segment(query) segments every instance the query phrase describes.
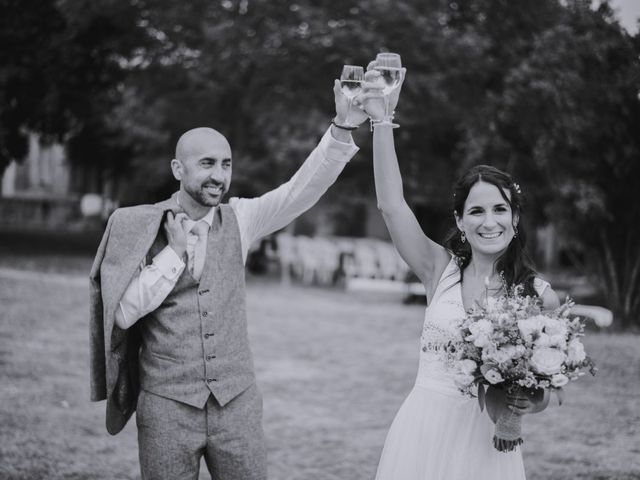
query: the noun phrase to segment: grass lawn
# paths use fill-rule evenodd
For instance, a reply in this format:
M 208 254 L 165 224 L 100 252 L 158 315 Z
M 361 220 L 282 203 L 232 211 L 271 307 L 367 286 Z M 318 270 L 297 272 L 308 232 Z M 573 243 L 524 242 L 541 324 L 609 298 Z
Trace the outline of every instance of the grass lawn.
M 264 421 L 269 449 L 270 478 L 277 480 L 345 480 L 372 479 L 388 425 L 415 380 L 423 306 L 403 306 L 398 298 L 298 287 L 283 287 L 274 283 L 251 281 L 248 290 L 250 332 L 259 383 L 264 395 L 265 413 Z M 86 274 L 18 275 L 0 269 L 0 479 L 139 479 L 135 425 L 132 421 L 123 432 L 113 438 L 104 429 L 104 402 L 95 404 L 88 401 L 88 311 Z M 586 378 L 566 388 L 566 403 L 561 407 L 554 406 L 534 417 L 525 417 L 525 463 L 529 479 L 639 479 L 640 471 L 640 337 L 634 335 L 593 333 L 586 340 L 587 351 L 595 358 L 600 370 L 596 379 Z

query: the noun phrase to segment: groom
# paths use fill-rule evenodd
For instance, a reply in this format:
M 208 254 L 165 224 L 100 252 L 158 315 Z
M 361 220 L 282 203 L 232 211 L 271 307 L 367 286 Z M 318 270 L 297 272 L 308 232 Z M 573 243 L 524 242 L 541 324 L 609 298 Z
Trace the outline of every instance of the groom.
M 111 435 L 120 432 L 135 409 L 142 479 L 197 479 L 202 455 L 213 478 L 220 480 L 258 480 L 267 478 L 262 418 L 262 398 L 257 387 L 247 332 L 244 264 L 252 242 L 281 228 L 312 206 L 331 185 L 358 148 L 354 145 L 349 127 L 344 125 L 347 112 L 352 123 L 359 124 L 367 117 L 358 108 L 350 112 L 336 80 L 334 91 L 337 115 L 320 142 L 293 177 L 278 188 L 254 199 L 231 198 L 227 204 L 221 202 L 231 183 L 232 158 L 230 145 L 222 134 L 210 128 L 191 129 L 180 137 L 170 169 L 180 184 L 179 192 L 161 203 L 118 209 L 110 218 L 90 274 L 91 338 L 91 400 L 107 400 L 106 425 Z

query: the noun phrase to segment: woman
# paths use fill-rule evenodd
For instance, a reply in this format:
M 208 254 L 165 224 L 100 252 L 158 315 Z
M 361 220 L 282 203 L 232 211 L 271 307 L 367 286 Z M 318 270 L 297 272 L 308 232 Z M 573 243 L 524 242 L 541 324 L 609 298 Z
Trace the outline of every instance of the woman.
M 559 307 L 558 297 L 547 283 L 538 278 L 525 252 L 526 237 L 521 222 L 521 192 L 508 174 L 489 166 L 477 166 L 466 173 L 456 184 L 453 197 L 453 212 L 456 223 L 455 230 L 441 246 L 425 235 L 403 197 L 402 182 L 394 146 L 393 125 L 383 118 L 384 110 L 378 100 L 376 72 L 371 70 L 367 73 L 368 89 L 362 100 L 364 109 L 372 117 L 375 182 L 378 204 L 395 246 L 403 258 L 424 284 L 428 300 L 421 342 L 420 362 L 416 383 L 395 418 L 388 434 L 377 471 L 377 480 L 458 480 L 467 479 L 516 480 L 526 478 L 520 451 L 505 453 L 495 450 L 492 441 L 494 426 L 487 413 L 480 410 L 477 400 L 463 396 L 453 382 L 452 373 L 445 362 L 443 348 L 456 334 L 455 324 L 475 302 L 482 299 L 486 293 L 499 296 L 505 285 L 524 284 L 526 294 L 539 296 L 547 310 Z M 543 401 L 521 398 L 499 398 L 518 415 L 542 410 L 548 401 L 546 394 Z M 390 99 L 392 112 L 397 102 L 398 92 Z

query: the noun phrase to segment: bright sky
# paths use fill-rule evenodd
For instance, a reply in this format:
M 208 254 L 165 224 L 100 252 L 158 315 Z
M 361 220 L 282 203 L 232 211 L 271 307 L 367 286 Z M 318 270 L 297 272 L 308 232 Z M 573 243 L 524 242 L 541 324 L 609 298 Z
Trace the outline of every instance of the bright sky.
M 637 21 L 640 16 L 640 0 L 610 0 L 611 4 L 617 12 L 622 25 L 631 33 L 634 33 L 638 31 L 638 25 Z

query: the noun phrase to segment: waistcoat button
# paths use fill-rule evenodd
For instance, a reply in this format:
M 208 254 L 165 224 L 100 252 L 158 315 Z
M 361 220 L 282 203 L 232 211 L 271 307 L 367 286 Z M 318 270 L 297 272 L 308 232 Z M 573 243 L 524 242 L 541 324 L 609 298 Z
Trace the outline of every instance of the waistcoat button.
M 208 315 L 208 311 L 207 313 L 206 311 L 202 313 L 202 316 L 205 317 Z

